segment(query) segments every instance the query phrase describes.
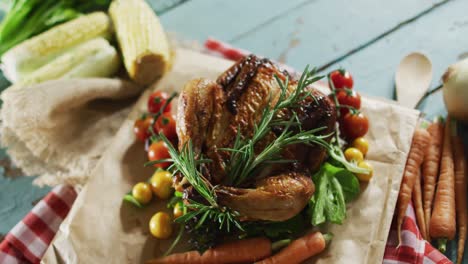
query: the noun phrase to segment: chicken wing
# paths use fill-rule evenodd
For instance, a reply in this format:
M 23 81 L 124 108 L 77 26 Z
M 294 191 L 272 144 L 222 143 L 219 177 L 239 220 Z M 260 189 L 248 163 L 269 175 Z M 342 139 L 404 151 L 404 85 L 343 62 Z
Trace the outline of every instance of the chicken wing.
M 259 220 L 282 221 L 292 218 L 296 215 L 304 208 L 314 192 L 315 188 L 310 176 L 299 173 L 291 172 L 284 174 L 265 178 L 256 182 L 254 188 L 240 188 L 221 186 L 216 189 L 217 196 L 220 203 L 240 213 L 243 218 L 250 220 Z

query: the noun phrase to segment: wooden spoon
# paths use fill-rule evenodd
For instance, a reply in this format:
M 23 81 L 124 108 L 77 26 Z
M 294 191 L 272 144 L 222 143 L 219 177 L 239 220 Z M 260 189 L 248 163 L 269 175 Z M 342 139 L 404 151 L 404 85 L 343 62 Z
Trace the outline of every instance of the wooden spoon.
M 410 108 L 414 108 L 421 97 L 425 94 L 429 87 L 432 80 L 432 65 L 429 59 L 424 54 L 417 52 L 413 52 L 403 58 L 398 67 L 395 76 L 395 80 L 397 95 L 397 101 L 402 105 Z

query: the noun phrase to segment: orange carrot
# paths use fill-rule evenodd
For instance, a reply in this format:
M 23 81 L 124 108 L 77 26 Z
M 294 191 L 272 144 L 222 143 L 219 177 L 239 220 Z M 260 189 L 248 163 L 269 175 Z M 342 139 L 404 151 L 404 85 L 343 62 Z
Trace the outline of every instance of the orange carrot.
M 462 263 L 465 244 L 467 232 L 467 199 L 466 188 L 467 184 L 466 167 L 466 162 L 464 149 L 464 145 L 462 139 L 458 135 L 456 125 L 452 131 L 452 141 L 454 160 L 455 182 L 455 194 L 456 210 L 458 230 L 458 242 L 457 259 L 457 263 Z
M 431 141 L 429 146 L 426 151 L 422 167 L 423 185 L 423 200 L 424 214 L 426 225 L 426 239 L 430 241 L 429 229 L 431 214 L 432 207 L 439 169 L 443 140 L 444 126 L 440 118 L 437 118 L 432 125 L 431 123 L 427 129 L 431 136 Z
M 294 241 L 289 245 L 273 256 L 255 263 L 258 264 L 280 264 L 285 263 L 292 264 L 301 263 L 305 260 L 313 256 L 322 252 L 326 248 L 327 242 L 331 239 L 331 235 L 323 235 L 319 232 L 315 232 L 302 237 Z
M 270 256 L 272 251 L 272 243 L 266 238 L 252 238 L 232 242 L 217 246 L 204 252 L 202 255 L 197 251 L 192 251 L 173 254 L 168 256 L 147 261 L 146 264 L 170 264 L 189 263 L 193 264 L 216 263 L 252 263 Z
M 415 178 L 415 182 L 412 195 L 416 216 L 418 226 L 423 237 L 423 238 L 427 240 L 426 234 L 427 236 L 426 226 L 424 216 L 424 212 L 422 203 L 421 184 L 421 170 L 418 170 L 418 173 Z
M 430 141 L 430 135 L 426 130 L 422 129 L 417 129 L 414 133 L 412 142 L 410 150 L 408 156 L 405 168 L 398 198 L 397 207 L 397 220 L 398 238 L 401 243 L 401 227 L 408 205 L 411 200 L 411 196 L 416 178 L 419 173 L 420 167 L 423 161 L 425 151 Z
M 440 251 L 445 252 L 447 239 L 454 239 L 456 231 L 455 207 L 454 165 L 451 142 L 450 139 L 450 123 L 448 118 L 445 125 L 443 148 L 440 169 L 440 173 L 436 191 L 433 209 L 430 222 L 430 237 L 438 239 L 439 249 Z

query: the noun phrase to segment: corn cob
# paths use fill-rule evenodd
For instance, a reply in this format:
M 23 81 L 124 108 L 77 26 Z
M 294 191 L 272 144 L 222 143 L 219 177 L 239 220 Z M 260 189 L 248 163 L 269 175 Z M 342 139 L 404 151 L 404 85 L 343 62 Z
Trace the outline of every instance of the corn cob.
M 54 79 L 84 77 L 108 77 L 116 73 L 120 65 L 120 60 L 117 52 L 115 48 L 109 44 L 107 40 L 103 38 L 96 38 L 79 45 L 58 57 L 52 61 L 32 73 L 26 78 L 14 85 L 16 87 L 34 84 Z
M 112 30 L 112 25 L 108 16 L 102 12 L 96 12 L 75 19 L 55 27 L 43 33 L 23 42 L 6 52 L 2 57 L 2 67 L 7 78 L 14 83 L 26 78 L 26 76 L 77 45 L 91 39 L 98 37 L 110 37 Z
M 125 67 L 130 77 L 136 82 L 143 85 L 151 84 L 159 77 L 170 67 L 171 59 L 171 54 L 169 45 L 164 31 L 157 17 L 149 5 L 143 0 L 114 0 L 109 9 L 109 13 L 113 22 L 117 38 L 124 61 Z

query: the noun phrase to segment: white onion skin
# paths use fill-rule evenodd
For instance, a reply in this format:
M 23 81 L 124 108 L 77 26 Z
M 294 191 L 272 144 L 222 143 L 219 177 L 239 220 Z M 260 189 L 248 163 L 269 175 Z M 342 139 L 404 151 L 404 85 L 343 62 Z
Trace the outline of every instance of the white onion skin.
M 448 111 L 449 115 L 458 120 L 468 123 L 468 58 L 449 66 L 442 78 L 443 84 L 443 92 L 444 102 Z

